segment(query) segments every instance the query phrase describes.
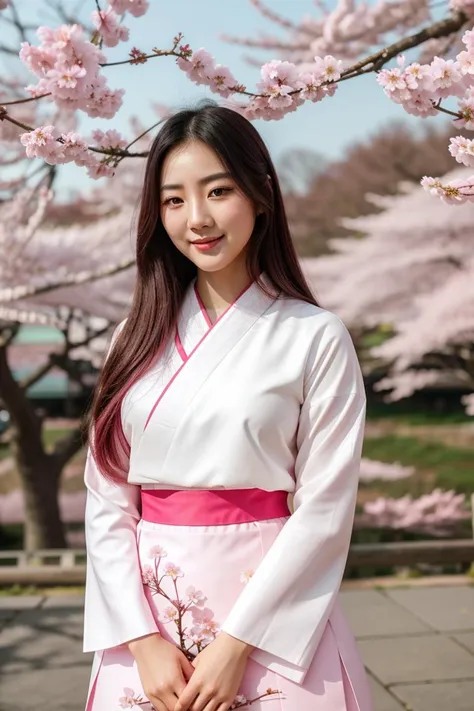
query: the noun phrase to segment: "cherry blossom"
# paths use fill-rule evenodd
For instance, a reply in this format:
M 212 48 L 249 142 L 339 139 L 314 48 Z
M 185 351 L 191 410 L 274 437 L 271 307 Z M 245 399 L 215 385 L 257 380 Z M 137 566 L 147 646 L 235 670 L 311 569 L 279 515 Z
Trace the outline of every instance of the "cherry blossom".
M 469 167 L 474 167 L 474 140 L 459 136 L 450 139 L 449 151 L 457 161 Z M 435 186 L 432 182 L 429 186 L 425 180 L 422 186 L 435 187 Z M 474 108 L 474 100 L 473 102 L 473 110 Z
M 214 618 L 214 613 L 208 608 L 200 609 L 195 607 L 191 609 L 194 625 L 191 630 L 191 634 L 200 636 L 202 640 L 209 641 L 215 638 L 220 628 Z
M 398 463 L 388 463 L 362 458 L 360 470 L 360 481 L 365 483 L 379 480 L 394 481 L 412 476 L 415 471 L 414 467 L 405 467 Z
M 22 43 L 19 56 L 25 64 L 40 80 L 34 89 L 35 93 L 49 94 L 56 104 L 72 110 L 81 110 L 93 117 L 112 118 L 120 107 L 124 90 L 111 90 L 108 86 L 105 78 L 100 72 L 100 63 L 106 62 L 106 57 L 98 47 L 85 38 L 83 28 L 77 25 L 64 25 L 55 30 L 43 26 L 38 29 L 36 33 L 41 42 L 38 48 L 26 42 Z
M 358 521 L 358 525 L 371 526 L 379 528 L 385 528 L 400 529 L 437 536 L 444 536 L 452 534 L 463 521 L 470 519 L 471 515 L 466 503 L 466 498 L 464 494 L 457 494 L 453 491 L 443 491 L 438 488 L 429 493 L 414 499 L 409 495 L 396 499 L 380 497 L 373 501 L 366 502 L 363 507 L 363 514 Z
M 22 134 L 20 138 L 21 142 L 26 148 L 26 153 L 29 158 L 38 157 L 46 160 L 62 150 L 57 141 L 56 130 L 54 126 L 50 125 L 46 125 L 38 128 L 28 133 Z
M 179 614 L 178 610 L 174 607 L 168 606 L 163 611 L 162 616 L 162 620 L 166 625 L 166 623 L 175 622 L 179 618 Z
M 206 599 L 204 595 L 201 590 L 196 590 L 193 586 L 189 586 L 186 590 L 186 597 L 188 601 L 194 605 L 198 606 L 198 607 L 203 605 Z
M 151 558 L 156 559 L 160 559 L 166 557 L 167 557 L 167 553 L 161 546 L 157 545 L 155 545 L 149 550 L 148 557 Z
M 240 575 L 240 582 L 247 584 L 254 574 L 254 570 L 252 569 L 249 569 L 242 571 Z
M 136 706 L 140 703 L 140 698 L 138 698 L 133 689 L 124 686 L 123 692 L 124 696 L 119 698 L 118 701 L 119 704 L 122 709 L 132 708 Z
M 168 576 L 175 580 L 180 577 L 183 577 L 184 573 L 178 566 L 173 563 L 169 562 L 164 567 L 164 575 Z
M 149 567 L 148 565 L 143 567 L 142 572 L 142 578 L 143 584 L 148 585 L 154 584 L 153 583 L 155 579 L 155 574 L 153 570 L 150 565 Z
M 106 10 L 94 11 L 92 14 L 92 20 L 93 24 L 97 29 L 101 36 L 105 45 L 108 47 L 113 47 L 122 41 L 127 41 L 129 37 L 129 29 L 120 24 L 119 18 L 110 5 Z
M 265 17 L 295 34 L 288 42 L 272 41 L 283 56 L 262 65 L 256 93 L 239 84 L 229 67 L 217 63 L 206 49 L 191 50 L 190 46 L 179 44 L 183 35 L 177 35 L 171 52 L 153 48 L 150 56 L 135 46 L 129 53 L 129 63 L 140 64 L 155 56 L 176 56 L 178 66 L 194 83 L 205 85 L 225 99 L 232 99 L 234 108 L 250 119 L 279 120 L 308 101 L 317 102 L 334 95 L 339 82 L 365 72 L 371 59 L 374 71 L 379 60 L 384 64 L 393 56 L 391 47 L 381 52 L 376 62 L 371 58 L 347 68 L 347 61 L 361 56 L 390 37 L 390 33 L 408 31 L 433 19 L 428 0 L 382 0 L 373 6 L 338 0 L 333 10 L 324 10 L 320 19 L 307 18 L 299 25 L 286 22 L 273 11 L 269 11 L 261 0 L 251 0 Z M 143 0 L 112 0 L 105 10 L 98 8 L 92 12 L 92 21 L 102 41 L 88 40 L 79 25 L 64 25 L 56 29 L 40 27 L 37 33 L 40 43 L 39 47 L 23 42 L 20 55 L 26 65 L 38 78 L 37 84 L 26 88 L 33 98 L 46 96 L 60 108 L 83 111 L 93 118 L 114 118 L 123 101 L 123 90 L 109 88 L 103 69 L 107 62 L 101 46 L 112 47 L 129 38 L 129 30 L 120 22 L 129 13 L 136 17 L 143 15 L 150 5 Z M 383 67 L 376 77 L 387 95 L 409 113 L 424 118 L 445 109 L 439 103 L 444 99 L 455 97 L 459 99 L 458 111 L 453 113 L 456 124 L 470 130 L 473 124 L 472 78 L 474 74 L 474 40 L 470 28 L 460 37 L 466 26 L 465 18 L 459 11 L 470 11 L 473 2 L 451 2 L 452 11 L 459 14 L 438 42 L 428 43 L 431 48 L 439 45 L 441 52 L 433 55 L 430 62 L 416 61 L 407 66 L 403 56 L 398 58 L 398 66 L 394 68 Z M 461 185 L 447 185 L 427 178 L 423 184 L 434 195 L 455 204 L 474 198 L 474 177 Z M 93 178 L 114 175 L 114 166 L 109 160 L 80 160 Z M 68 152 L 51 148 L 48 158 L 57 162 L 68 160 Z M 449 39 L 451 52 L 465 46 L 453 57 L 443 57 Z M 265 40 L 253 41 L 252 46 L 270 47 Z M 119 154 L 119 144 L 109 145 L 109 152 Z M 234 100 L 238 94 L 248 96 L 246 103 Z M 464 155 L 458 150 L 454 156 L 458 160 Z
M 443 195 L 444 202 L 431 202 L 429 194 L 419 187 L 404 187 L 405 192 L 395 196 L 371 196 L 372 201 L 382 209 L 381 213 L 344 221 L 344 225 L 365 236 L 330 241 L 335 254 L 302 261 L 309 279 L 317 288 L 324 305 L 339 314 L 349 326 L 365 331 L 375 329 L 384 337 L 383 343 L 369 349 L 371 367 L 377 369 L 383 364 L 388 370 L 387 375 L 373 386 L 389 401 L 399 400 L 425 388 L 456 388 L 462 391 L 474 391 L 472 343 L 474 339 L 474 205 L 470 201 L 453 209 Z M 443 183 L 464 186 L 471 173 L 468 168 L 460 168 L 444 177 Z M 467 150 L 463 142 L 456 139 L 452 150 Z M 438 190 L 435 179 L 426 179 L 426 188 Z
M 118 14 L 121 15 L 127 12 L 131 14 L 135 17 L 139 17 L 145 14 L 149 7 L 149 3 L 148 0 L 109 0 L 109 4 L 114 11 Z

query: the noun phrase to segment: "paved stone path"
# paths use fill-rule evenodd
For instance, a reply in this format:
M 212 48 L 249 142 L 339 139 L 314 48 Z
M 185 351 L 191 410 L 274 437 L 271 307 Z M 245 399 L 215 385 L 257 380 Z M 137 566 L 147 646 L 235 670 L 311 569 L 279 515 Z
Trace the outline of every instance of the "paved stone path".
M 474 711 L 474 586 L 465 585 L 355 589 L 342 589 L 342 603 L 354 631 L 372 683 L 376 711 Z M 0 662 L 1 666 L 0 711 L 83 711 L 92 655 L 82 655 L 81 648 L 83 596 L 70 594 L 64 595 L 17 597 L 0 597 Z

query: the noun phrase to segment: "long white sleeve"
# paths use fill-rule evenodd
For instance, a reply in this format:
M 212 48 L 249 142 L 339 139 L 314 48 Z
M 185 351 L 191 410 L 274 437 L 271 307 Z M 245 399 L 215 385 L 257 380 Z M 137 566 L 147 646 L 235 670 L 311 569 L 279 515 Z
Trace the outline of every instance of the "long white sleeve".
M 301 409 L 297 441 L 295 510 L 239 597 L 222 627 L 223 631 L 256 647 L 252 656 L 257 662 L 298 683 L 302 682 L 320 641 L 337 595 L 345 566 L 353 524 L 365 417 L 365 394 L 360 369 L 352 342 L 346 328 L 331 314 L 323 333 L 317 340 L 309 359 L 304 401 Z
M 116 485 L 106 480 L 100 473 L 91 452 L 89 450 L 85 470 L 85 480 L 87 491 L 85 522 L 87 554 L 87 570 L 85 603 L 84 652 L 103 650 L 117 646 L 128 641 L 157 631 L 157 626 L 144 593 L 137 548 L 136 529 L 139 518 L 140 486 L 127 484 Z
M 137 525 L 140 518 L 140 486 L 126 483 L 117 485 L 107 480 L 101 475 L 90 449 L 87 455 L 84 478 L 87 490 L 85 520 L 87 558 L 84 633 L 84 652 L 97 651 L 117 646 L 131 640 L 157 631 L 157 627 L 144 592 L 138 555 L 137 538 Z M 113 343 L 125 321 L 117 327 L 112 339 Z

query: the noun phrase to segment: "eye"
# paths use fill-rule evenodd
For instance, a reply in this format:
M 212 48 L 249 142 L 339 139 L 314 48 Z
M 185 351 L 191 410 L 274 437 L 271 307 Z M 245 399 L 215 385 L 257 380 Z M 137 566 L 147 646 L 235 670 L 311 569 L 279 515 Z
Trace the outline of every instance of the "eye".
M 180 204 L 180 202 L 182 202 L 181 198 L 175 197 L 170 197 L 166 199 L 165 198 L 164 203 L 165 205 L 169 205 L 176 206 Z
M 230 192 L 234 189 L 233 188 L 227 187 L 216 187 L 210 191 L 210 196 L 217 197 L 221 197 L 225 194 Z

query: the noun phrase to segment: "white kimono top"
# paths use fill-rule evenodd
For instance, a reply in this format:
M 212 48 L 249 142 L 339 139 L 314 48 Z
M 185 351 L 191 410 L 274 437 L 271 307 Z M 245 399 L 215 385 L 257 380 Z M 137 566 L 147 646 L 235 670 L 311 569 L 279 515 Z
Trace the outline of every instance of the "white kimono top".
M 158 630 L 144 592 L 137 552 L 136 527 L 140 517 L 140 487 L 171 489 L 235 489 L 256 488 L 294 493 L 294 511 L 235 603 L 221 630 L 256 647 L 252 658 L 297 683 L 302 681 L 318 646 L 338 592 L 346 562 L 354 516 L 365 415 L 365 395 L 362 376 L 351 338 L 342 322 L 331 312 L 299 300 L 268 297 L 253 283 L 212 327 L 192 284 L 187 292 L 179 318 L 176 338 L 166 354 L 125 396 L 122 407 L 122 426 L 131 448 L 127 481 L 122 487 L 105 481 L 89 452 L 84 478 L 88 490 L 86 510 L 87 571 L 84 651 L 104 650 Z

